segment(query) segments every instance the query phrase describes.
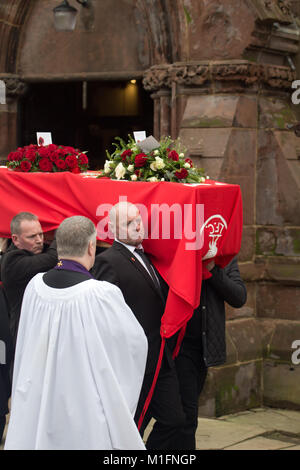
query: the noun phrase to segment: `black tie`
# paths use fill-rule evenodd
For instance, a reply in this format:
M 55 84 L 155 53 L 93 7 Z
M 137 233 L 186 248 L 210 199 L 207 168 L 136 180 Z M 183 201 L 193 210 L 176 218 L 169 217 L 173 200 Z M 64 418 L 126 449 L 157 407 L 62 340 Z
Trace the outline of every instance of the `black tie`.
M 155 286 L 160 290 L 160 285 L 158 280 L 154 269 L 149 260 L 147 256 L 142 249 L 139 249 L 135 248 L 136 253 L 137 252 L 144 262 L 148 270 L 150 276 L 153 281 Z

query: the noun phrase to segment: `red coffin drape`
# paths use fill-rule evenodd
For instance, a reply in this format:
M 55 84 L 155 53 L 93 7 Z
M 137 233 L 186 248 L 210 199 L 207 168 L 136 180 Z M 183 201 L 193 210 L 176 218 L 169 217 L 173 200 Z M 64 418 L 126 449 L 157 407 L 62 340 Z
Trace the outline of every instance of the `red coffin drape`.
M 163 338 L 168 338 L 183 327 L 199 303 L 202 278 L 209 277 L 209 273 L 205 269 L 206 260 L 202 262 L 210 247 L 217 264 L 224 267 L 240 249 L 242 229 L 242 200 L 239 186 L 208 181 L 196 186 L 168 182 L 153 183 L 118 181 L 106 179 L 97 179 L 69 173 L 18 173 L 2 168 L 0 172 L 0 196 L 1 204 L 0 237 L 10 237 L 10 222 L 13 216 L 21 211 L 27 211 L 37 214 L 45 232 L 56 229 L 64 218 L 74 215 L 83 215 L 91 219 L 97 227 L 98 238 L 105 239 L 105 222 L 109 208 L 120 200 L 127 200 L 141 206 L 141 211 L 149 236 L 144 242 L 145 251 L 150 254 L 153 262 L 170 287 L 165 313 L 162 319 L 161 334 Z M 204 242 L 201 248 L 200 234 L 204 235 Z M 165 214 L 159 217 L 158 208 Z M 191 231 L 197 233 L 193 240 Z M 203 207 L 203 220 L 200 218 Z

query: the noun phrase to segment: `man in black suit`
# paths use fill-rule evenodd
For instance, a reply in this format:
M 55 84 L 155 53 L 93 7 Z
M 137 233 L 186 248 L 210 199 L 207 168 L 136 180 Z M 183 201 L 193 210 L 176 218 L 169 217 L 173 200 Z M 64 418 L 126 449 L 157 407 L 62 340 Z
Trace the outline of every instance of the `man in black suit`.
M 144 380 L 135 418 L 137 424 L 153 381 L 155 371 L 158 360 L 161 343 L 160 329 L 162 316 L 164 312 L 168 287 L 142 250 L 142 244 L 144 237 L 144 228 L 138 208 L 129 202 L 120 202 L 110 211 L 110 226 L 115 238 L 112 247 L 96 257 L 93 273 L 97 279 L 110 282 L 118 286 L 121 290 L 126 302 L 133 312 L 144 330 L 148 340 L 148 355 Z M 141 436 L 152 417 L 156 419 L 156 422 L 146 444 L 147 449 L 163 449 L 174 450 L 180 448 L 178 436 L 185 421 L 185 417 L 182 407 L 179 391 L 179 387 L 174 364 L 171 354 L 166 343 L 161 367 L 150 405 L 140 428 Z
M 44 244 L 44 235 L 39 221 L 37 216 L 28 212 L 20 212 L 11 220 L 11 233 L 12 243 L 3 256 L 1 263 L 1 277 L 3 284 L 5 293 L 8 303 L 10 319 L 10 327 L 14 343 L 16 343 L 17 333 L 22 301 L 25 289 L 28 283 L 37 273 L 47 271 L 55 266 L 57 262 L 56 240 L 49 246 Z

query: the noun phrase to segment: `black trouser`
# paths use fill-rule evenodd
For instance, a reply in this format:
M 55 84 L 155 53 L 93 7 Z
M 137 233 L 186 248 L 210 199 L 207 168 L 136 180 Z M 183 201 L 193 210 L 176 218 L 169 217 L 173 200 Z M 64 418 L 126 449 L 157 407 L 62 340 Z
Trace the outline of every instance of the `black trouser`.
M 176 359 L 175 363 L 178 377 L 183 408 L 186 416 L 186 423 L 181 433 L 180 439 L 182 447 L 180 448 L 187 450 L 195 450 L 196 446 L 195 435 L 198 423 L 198 402 L 199 396 L 203 388 L 207 374 L 207 368 L 204 363 L 201 352 L 200 350 L 182 350 Z
M 147 412 L 144 419 L 140 431 L 142 437 L 146 427 L 153 417 L 156 421 L 145 445 L 147 449 L 174 450 L 182 449 L 179 438 L 185 423 L 185 417 L 182 406 L 179 390 L 179 386 L 177 377 L 175 367 L 171 368 L 165 364 L 163 364 L 157 380 L 156 386 Z M 136 424 L 137 423 L 153 380 L 153 374 L 145 375 L 141 394 L 135 417 Z
M 0 443 L 1 443 L 6 422 L 6 416 L 0 416 Z

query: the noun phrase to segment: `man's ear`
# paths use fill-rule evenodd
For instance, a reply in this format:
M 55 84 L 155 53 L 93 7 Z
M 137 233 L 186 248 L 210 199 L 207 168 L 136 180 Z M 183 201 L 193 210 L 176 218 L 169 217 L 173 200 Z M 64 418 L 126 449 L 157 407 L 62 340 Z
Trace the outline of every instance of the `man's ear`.
M 93 256 L 95 248 L 95 244 L 91 239 L 88 244 L 88 252 L 89 256 Z
M 19 243 L 19 238 L 17 234 L 12 234 L 11 237 L 13 243 L 18 249 L 19 245 L 18 247 Z

